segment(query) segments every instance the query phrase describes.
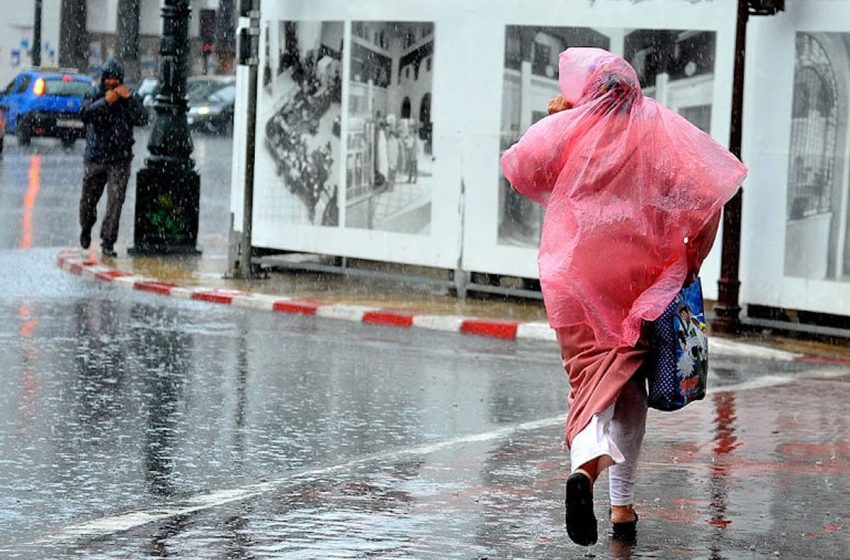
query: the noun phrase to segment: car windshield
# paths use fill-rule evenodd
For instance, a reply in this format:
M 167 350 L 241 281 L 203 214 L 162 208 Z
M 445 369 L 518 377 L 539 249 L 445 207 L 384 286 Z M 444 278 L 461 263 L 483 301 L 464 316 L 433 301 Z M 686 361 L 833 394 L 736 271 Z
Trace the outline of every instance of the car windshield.
M 66 81 L 60 78 L 45 78 L 45 93 L 49 95 L 58 96 L 70 96 L 81 97 L 86 95 L 92 87 L 89 83 L 74 80 L 70 81 Z
M 195 82 L 189 84 L 187 94 L 188 101 L 191 103 L 225 103 L 235 98 L 235 85 L 218 82 Z
M 158 86 L 158 80 L 152 79 L 145 79 L 138 88 L 137 92 L 140 96 L 144 96 L 149 94 L 153 94 L 156 90 Z
M 209 96 L 209 101 L 213 103 L 220 103 L 224 104 L 234 102 L 236 94 L 236 89 L 235 85 L 226 85 Z

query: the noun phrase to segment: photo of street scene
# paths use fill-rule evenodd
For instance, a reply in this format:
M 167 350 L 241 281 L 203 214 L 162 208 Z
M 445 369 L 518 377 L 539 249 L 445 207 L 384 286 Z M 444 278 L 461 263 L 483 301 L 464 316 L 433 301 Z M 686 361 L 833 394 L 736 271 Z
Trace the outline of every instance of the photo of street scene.
M 351 64 L 349 77 L 346 168 L 346 227 L 425 235 L 430 234 L 431 218 L 433 147 L 433 125 L 431 116 L 434 39 L 434 24 L 426 22 L 352 22 Z
M 530 125 L 545 117 L 548 101 L 560 93 L 558 81 L 558 56 L 567 47 L 599 47 L 622 55 L 637 71 L 644 93 L 674 110 L 704 131 L 710 132 L 712 104 L 714 89 L 715 31 L 661 30 L 527 26 L 506 26 L 500 154 L 515 143 Z M 500 171 L 498 237 L 498 244 L 533 248 L 538 246 L 544 208 L 513 191 Z
M 847 93 L 850 89 L 850 33 L 797 32 L 795 42 L 794 81 L 788 164 L 787 212 L 784 271 L 786 276 L 821 280 L 850 281 L 850 218 L 846 201 L 850 195 L 849 164 L 846 154 L 850 139 L 850 128 L 846 116 L 850 107 Z
M 266 30 L 265 63 L 262 69 L 262 95 L 270 97 L 273 102 L 261 104 L 258 110 L 258 122 L 265 132 L 257 145 L 270 155 L 274 163 L 273 175 L 280 182 L 280 192 L 274 194 L 275 201 L 267 210 L 283 223 L 339 226 L 338 188 L 341 160 L 341 105 L 342 83 L 341 71 L 344 26 L 342 22 L 298 21 L 270 21 Z

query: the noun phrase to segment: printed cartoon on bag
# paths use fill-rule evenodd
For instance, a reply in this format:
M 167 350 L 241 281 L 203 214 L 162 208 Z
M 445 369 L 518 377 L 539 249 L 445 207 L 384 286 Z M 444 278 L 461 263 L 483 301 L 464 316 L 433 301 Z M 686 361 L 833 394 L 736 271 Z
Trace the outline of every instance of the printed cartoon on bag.
M 708 367 L 706 326 L 700 316 L 694 315 L 690 306 L 686 303 L 682 302 L 674 319 L 678 342 L 677 355 L 677 367 L 680 387 L 683 395 L 694 395 L 705 390 Z

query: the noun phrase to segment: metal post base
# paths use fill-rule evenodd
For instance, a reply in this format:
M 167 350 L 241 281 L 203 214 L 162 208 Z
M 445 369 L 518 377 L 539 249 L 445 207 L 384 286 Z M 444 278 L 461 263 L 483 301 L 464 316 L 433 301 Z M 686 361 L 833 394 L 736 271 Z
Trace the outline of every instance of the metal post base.
M 135 212 L 134 246 L 127 251 L 132 254 L 165 254 L 198 255 L 202 252 L 197 247 L 200 194 L 200 177 L 193 169 L 181 168 L 147 167 L 140 170 L 137 174 Z

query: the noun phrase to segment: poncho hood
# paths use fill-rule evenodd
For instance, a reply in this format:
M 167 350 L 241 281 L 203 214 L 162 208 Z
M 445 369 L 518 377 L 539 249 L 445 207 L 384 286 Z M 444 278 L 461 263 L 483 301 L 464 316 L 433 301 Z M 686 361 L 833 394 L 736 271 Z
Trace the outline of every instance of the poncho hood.
M 562 96 L 573 107 L 588 103 L 600 98 L 610 92 L 612 99 L 624 104 L 632 102 L 643 95 L 636 72 L 625 60 L 600 48 L 569 48 L 559 55 L 559 84 Z

